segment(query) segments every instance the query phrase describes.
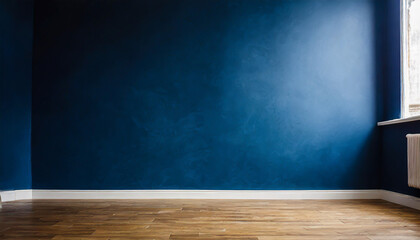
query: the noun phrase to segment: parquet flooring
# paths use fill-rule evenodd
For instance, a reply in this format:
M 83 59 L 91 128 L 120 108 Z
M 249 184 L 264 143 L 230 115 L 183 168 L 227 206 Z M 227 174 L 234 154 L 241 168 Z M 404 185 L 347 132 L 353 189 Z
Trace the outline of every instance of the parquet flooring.
M 3 207 L 0 211 L 0 239 L 92 239 L 96 240 L 119 239 L 167 239 L 232 240 L 275 240 L 279 239 L 290 240 L 294 239 L 313 240 L 343 240 L 347 239 L 362 240 L 405 240 L 420 239 L 420 211 L 408 208 L 380 200 L 34 200 L 3 203 Z

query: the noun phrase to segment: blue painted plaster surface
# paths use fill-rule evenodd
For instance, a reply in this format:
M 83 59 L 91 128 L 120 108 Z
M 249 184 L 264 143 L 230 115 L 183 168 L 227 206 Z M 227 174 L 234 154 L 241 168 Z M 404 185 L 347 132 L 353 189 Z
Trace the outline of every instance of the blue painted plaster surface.
M 31 93 L 32 69 L 33 12 L 33 1 L 29 0 L 2 0 L 0 3 L 0 190 L 30 189 L 32 180 L 31 173 Z
M 379 137 L 376 123 L 379 119 L 377 94 L 378 80 L 377 27 L 378 9 L 377 2 L 369 0 L 340 0 L 259 1 L 255 0 L 229 1 L 204 0 L 200 1 L 35 1 L 35 22 L 33 96 L 33 187 L 49 189 L 367 189 L 379 187 Z

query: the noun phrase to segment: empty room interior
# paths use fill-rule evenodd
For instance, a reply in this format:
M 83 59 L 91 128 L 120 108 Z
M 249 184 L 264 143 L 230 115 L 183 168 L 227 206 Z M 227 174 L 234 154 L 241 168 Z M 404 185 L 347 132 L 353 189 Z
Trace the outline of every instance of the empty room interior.
M 420 239 L 420 0 L 0 0 L 0 239 L 83 239 L 106 240 L 117 239 L 232 240 L 405 240 Z

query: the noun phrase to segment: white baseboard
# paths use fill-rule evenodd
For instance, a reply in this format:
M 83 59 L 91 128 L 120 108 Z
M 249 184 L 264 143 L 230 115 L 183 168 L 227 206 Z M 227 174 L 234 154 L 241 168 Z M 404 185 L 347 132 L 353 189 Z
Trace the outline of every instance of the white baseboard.
M 12 191 L 0 191 L 1 202 L 5 202 L 19 200 L 25 200 L 32 199 L 32 190 L 14 190 Z
M 376 199 L 380 198 L 380 190 L 295 190 L 210 190 L 118 190 L 114 191 L 110 190 L 33 190 L 32 195 L 33 199 Z
M 385 190 L 376 190 L 371 190 L 26 190 L 6 191 L 0 192 L 0 195 L 3 202 L 18 200 L 39 199 L 249 199 L 272 200 L 288 200 L 311 199 L 381 199 L 420 210 L 420 198 L 389 191 Z
M 420 198 L 395 192 L 384 190 L 382 190 L 382 199 L 387 201 L 395 203 L 401 205 L 420 210 Z

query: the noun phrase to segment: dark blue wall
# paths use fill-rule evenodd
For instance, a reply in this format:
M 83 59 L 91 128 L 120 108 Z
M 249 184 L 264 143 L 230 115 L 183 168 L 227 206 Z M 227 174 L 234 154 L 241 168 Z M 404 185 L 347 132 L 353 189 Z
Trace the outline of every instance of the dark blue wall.
M 32 68 L 33 13 L 33 0 L 2 0 L 0 3 L 0 190 L 31 189 L 31 159 L 30 153 L 31 147 L 30 143 L 31 139 L 31 90 Z
M 411 122 L 407 123 L 385 126 L 383 127 L 382 136 L 383 157 L 382 158 L 382 188 L 388 190 L 420 197 L 420 190 L 408 186 L 407 169 L 407 147 L 406 134 L 411 133 L 420 133 L 420 122 Z
M 380 27 L 377 20 L 383 18 L 382 11 L 373 0 L 317 0 L 263 1 L 259 0 L 143 1 L 50 1 L 42 0 L 35 3 L 35 21 L 33 95 L 33 188 L 57 189 L 366 189 L 379 187 L 379 136 L 375 126 L 381 115 L 377 92 L 381 67 L 378 51 Z
M 382 135 L 382 188 L 393 191 L 420 197 L 420 190 L 408 187 L 407 180 L 407 149 L 406 134 L 411 133 L 420 133 L 420 122 L 405 123 L 381 127 Z M 401 91 L 400 84 L 400 0 L 387 0 L 387 15 L 386 47 L 385 51 L 386 55 L 386 59 L 384 91 L 384 120 L 400 118 Z

